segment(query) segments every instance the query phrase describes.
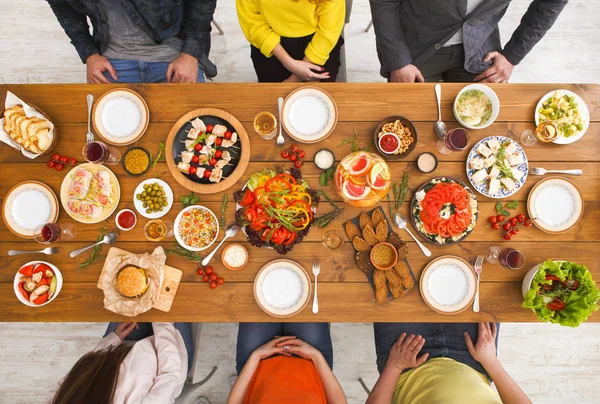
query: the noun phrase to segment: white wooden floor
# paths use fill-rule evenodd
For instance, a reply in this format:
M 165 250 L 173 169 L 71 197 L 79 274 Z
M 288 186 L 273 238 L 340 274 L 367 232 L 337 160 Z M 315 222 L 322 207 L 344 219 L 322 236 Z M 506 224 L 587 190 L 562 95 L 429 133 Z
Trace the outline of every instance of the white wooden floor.
M 535 403 L 600 403 L 600 325 L 584 325 L 575 330 L 543 324 L 505 324 L 501 327 L 499 355 L 504 365 Z M 67 372 L 77 359 L 96 344 L 106 327 L 105 323 L 60 323 L 16 324 L 0 323 L 0 404 L 30 404 L 43 402 L 44 392 Z M 41 0 L 0 0 L 0 83 L 75 83 L 85 81 L 85 70 L 46 2 Z M 597 82 L 600 75 L 600 28 L 596 25 L 600 19 L 600 8 L 595 0 L 571 0 L 553 28 L 513 73 L 512 82 Z M 344 388 L 351 404 L 363 403 L 366 396 L 356 379 L 362 376 L 370 387 L 376 382 L 375 357 L 371 324 L 332 324 L 336 373 Z M 204 393 L 216 404 L 225 402 L 229 387 L 228 378 L 234 371 L 235 346 L 237 331 L 237 324 L 204 324 L 202 332 L 199 359 L 195 379 L 200 380 L 216 364 L 219 368 L 212 380 L 205 385 Z M 219 0 L 216 18 L 226 33 L 222 37 L 214 30 L 211 57 L 220 69 L 216 81 L 255 81 L 248 46 L 238 25 L 233 0 Z M 355 0 L 350 24 L 346 28 L 346 44 L 348 81 L 380 81 L 373 31 L 363 33 L 371 17 L 367 0 Z M 530 2 L 525 0 L 515 0 L 501 22 L 502 40 L 507 41 Z

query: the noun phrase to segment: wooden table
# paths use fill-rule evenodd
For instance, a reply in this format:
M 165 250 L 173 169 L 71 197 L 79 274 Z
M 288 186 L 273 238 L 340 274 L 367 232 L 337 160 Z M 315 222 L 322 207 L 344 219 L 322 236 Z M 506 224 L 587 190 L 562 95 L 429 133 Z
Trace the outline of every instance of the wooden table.
M 508 129 L 518 135 L 525 129 L 533 129 L 534 106 L 542 96 L 556 88 L 570 89 L 580 95 L 589 107 L 592 120 L 586 136 L 572 145 L 539 144 L 525 149 L 531 165 L 552 169 L 582 168 L 585 175 L 570 178 L 578 185 L 585 199 L 585 215 L 575 230 L 559 235 L 548 235 L 534 227 L 523 231 L 510 242 L 503 241 L 500 232 L 487 227 L 487 217 L 495 213 L 495 201 L 477 194 L 481 213 L 477 227 L 463 243 L 444 247 L 429 245 L 434 257 L 450 254 L 466 257 L 482 254 L 491 245 L 511 246 L 523 251 L 528 261 L 520 271 L 507 270 L 498 265 L 485 264 L 481 280 L 481 312 L 477 314 L 469 310 L 451 317 L 438 314 L 427 307 L 416 288 L 398 300 L 378 306 L 364 274 L 355 267 L 352 247 L 348 241 L 336 252 L 326 251 L 320 242 L 323 230 L 313 228 L 304 242 L 296 247 L 287 257 L 296 260 L 309 270 L 313 256 L 320 258 L 319 315 L 312 315 L 310 303 L 303 312 L 289 321 L 335 321 L 358 322 L 389 321 L 469 321 L 488 320 L 521 322 L 538 320 L 532 312 L 521 308 L 521 280 L 530 267 L 549 258 L 572 260 L 588 267 L 596 280 L 600 280 L 600 267 L 597 257 L 600 245 L 600 172 L 600 85 L 524 84 L 501 84 L 492 86 L 500 98 L 501 108 L 497 121 L 487 129 L 472 131 L 472 144 L 488 135 L 505 135 Z M 117 321 L 125 319 L 103 308 L 103 292 L 96 287 L 102 261 L 82 270 L 78 265 L 87 255 L 70 259 L 67 252 L 95 241 L 102 225 L 78 225 L 77 241 L 60 243 L 61 255 L 7 257 L 7 249 L 36 249 L 41 245 L 15 237 L 2 222 L 0 226 L 0 254 L 2 261 L 0 276 L 0 321 Z M 333 135 L 319 144 L 301 146 L 310 161 L 318 148 L 327 147 L 334 151 L 337 161 L 350 152 L 350 145 L 338 147 L 340 141 L 358 131 L 362 145 L 372 146 L 372 133 L 379 120 L 391 115 L 403 115 L 414 122 L 419 137 L 416 150 L 403 161 L 389 163 L 395 181 L 401 179 L 405 169 L 409 171 L 409 186 L 413 190 L 433 176 L 446 175 L 468 182 L 465 172 L 466 151 L 443 156 L 436 152 L 433 124 L 437 117 L 433 84 L 338 83 L 320 85 L 335 98 L 339 111 L 339 121 Z M 175 121 L 191 109 L 210 106 L 230 112 L 243 123 L 252 141 L 251 163 L 237 185 L 226 191 L 230 196 L 246 182 L 250 174 L 264 167 L 283 163 L 273 142 L 264 142 L 253 132 L 252 119 L 262 110 L 277 112 L 277 96 L 284 96 L 297 86 L 290 84 L 224 84 L 178 85 L 131 85 L 149 104 L 151 121 L 146 134 L 136 143 L 155 153 Z M 213 291 L 196 276 L 196 265 L 178 256 L 168 255 L 167 263 L 185 271 L 172 311 L 168 313 L 152 310 L 137 317 L 137 321 L 271 321 L 276 320 L 264 314 L 253 300 L 253 280 L 260 267 L 279 256 L 273 251 L 249 246 L 241 232 L 233 240 L 246 244 L 251 256 L 248 266 L 240 272 L 230 272 L 221 265 L 218 254 L 213 266 L 227 282 Z M 96 98 L 114 85 L 0 85 L 0 100 L 9 90 L 46 111 L 60 131 L 60 142 L 54 152 L 80 159 L 86 131 L 86 93 L 92 93 Z M 50 304 L 41 308 L 27 308 L 15 298 L 12 282 L 16 271 L 27 260 L 43 258 L 57 265 L 62 271 L 65 281 L 61 294 Z M 47 158 L 28 160 L 6 145 L 0 144 L 1 197 L 13 186 L 25 180 L 40 180 L 49 185 L 57 194 L 66 171 L 58 172 L 45 166 Z M 134 230 L 120 233 L 116 246 L 135 252 L 149 252 L 158 245 L 146 241 L 143 234 L 144 219 Z M 141 179 L 127 176 L 120 166 L 111 167 L 119 179 L 122 195 L 118 208 L 133 208 L 132 198 L 134 189 Z M 462 84 L 442 84 L 442 114 L 450 129 L 457 126 L 452 111 L 452 103 Z M 437 171 L 428 175 L 418 172 L 415 162 L 418 155 L 426 151 L 435 152 L 440 161 Z M 165 163 L 160 163 L 143 178 L 158 176 L 168 181 L 177 197 L 190 193 L 171 178 Z M 414 243 L 408 239 L 410 265 L 418 278 L 428 261 Z M 530 175 L 523 189 L 513 196 L 519 201 L 519 212 L 524 212 L 528 192 L 541 177 Z M 307 162 L 302 170 L 310 185 L 317 187 L 320 172 L 312 162 Z M 201 203 L 216 212 L 220 212 L 222 197 L 221 193 L 201 196 Z M 344 213 L 330 228 L 341 230 L 343 222 L 361 213 L 361 209 L 346 207 Z M 183 206 L 177 200 L 166 218 L 173 220 Z M 59 223 L 73 222 L 61 208 Z M 233 220 L 235 203 L 229 203 L 227 218 Z M 407 216 L 411 194 L 400 211 Z M 327 189 L 339 204 L 343 204 L 333 189 Z M 595 314 L 587 321 L 600 321 L 600 314 Z M 108 225 L 114 228 L 114 215 L 108 219 Z M 171 247 L 172 239 L 160 245 Z M 324 202 L 321 212 L 328 210 Z

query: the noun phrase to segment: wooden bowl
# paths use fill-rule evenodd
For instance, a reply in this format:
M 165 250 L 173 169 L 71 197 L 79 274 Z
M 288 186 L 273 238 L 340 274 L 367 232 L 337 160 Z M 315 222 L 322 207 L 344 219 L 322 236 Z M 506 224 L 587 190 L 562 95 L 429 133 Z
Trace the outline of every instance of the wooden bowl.
M 38 156 L 42 156 L 50 154 L 54 149 L 57 146 L 59 137 L 57 128 L 52 121 L 46 112 L 41 109 L 37 106 L 31 103 L 27 102 L 30 107 L 36 110 L 43 115 L 45 119 L 52 123 L 54 127 L 53 132 L 53 138 L 51 143 L 47 150 L 37 155 Z M 4 112 L 5 110 L 3 106 L 0 110 L 0 117 L 4 118 Z
M 380 155 L 381 154 L 384 159 L 389 160 L 398 160 L 408 156 L 415 148 L 417 143 L 418 138 L 416 129 L 410 120 L 402 116 L 389 116 L 380 121 L 376 127 L 373 134 L 374 142 L 376 148 Z M 405 152 L 397 154 L 389 154 L 384 152 L 379 146 L 379 139 L 378 135 L 382 130 L 382 128 L 385 124 L 395 122 L 393 121 L 399 120 L 403 125 L 409 129 L 412 135 L 413 141 Z
M 370 254 L 370 260 L 373 265 L 374 266 L 378 269 L 385 271 L 390 269 L 397 263 L 398 259 L 398 253 L 395 247 L 389 243 L 385 242 L 382 242 L 377 244 L 371 249 Z M 384 246 L 388 247 L 392 252 L 393 250 L 393 260 L 389 261 L 392 263 L 390 265 L 382 266 L 377 264 L 373 258 L 373 252 L 374 252 L 376 248 L 381 247 L 379 246 Z
M 221 260 L 223 265 L 229 270 L 234 271 L 238 271 L 243 269 L 247 264 L 249 259 L 249 255 L 247 250 L 243 245 L 236 243 L 228 245 L 226 248 L 223 249 L 221 256 Z M 227 251 L 227 250 L 231 248 L 233 246 L 238 246 L 242 248 L 245 252 L 246 256 L 246 258 L 244 262 L 241 266 L 237 267 L 233 267 L 228 264 L 224 258 Z

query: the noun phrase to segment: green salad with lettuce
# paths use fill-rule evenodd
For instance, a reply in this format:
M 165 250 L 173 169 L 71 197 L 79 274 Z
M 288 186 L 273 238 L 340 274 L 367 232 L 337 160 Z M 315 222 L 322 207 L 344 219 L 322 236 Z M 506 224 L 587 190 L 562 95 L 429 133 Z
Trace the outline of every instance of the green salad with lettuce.
M 562 262 L 549 260 L 541 264 L 533 279 L 529 290 L 521 307 L 532 309 L 541 321 L 556 323 L 563 326 L 576 327 L 586 320 L 593 312 L 599 309 L 597 302 L 600 297 L 600 293 L 587 267 L 570 262 Z

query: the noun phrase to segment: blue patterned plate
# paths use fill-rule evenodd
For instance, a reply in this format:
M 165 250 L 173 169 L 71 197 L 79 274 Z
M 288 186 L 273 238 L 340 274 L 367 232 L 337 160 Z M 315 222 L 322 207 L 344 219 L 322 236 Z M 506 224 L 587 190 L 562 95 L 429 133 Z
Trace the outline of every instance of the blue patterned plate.
M 468 155 L 466 162 L 466 173 L 468 178 L 474 189 L 481 194 L 490 198 L 499 199 L 511 196 L 520 190 L 525 183 L 529 171 L 529 167 L 527 157 L 523 149 L 520 145 L 509 138 L 501 136 L 490 136 L 481 140 L 474 145 Z M 477 184 L 473 181 L 472 176 L 477 170 L 469 167 L 469 163 L 472 159 L 477 157 L 484 158 L 477 150 L 482 143 L 486 143 L 489 139 L 496 139 L 501 144 L 508 142 L 516 144 L 516 152 L 522 156 L 523 162 L 519 165 L 514 167 L 523 174 L 519 181 L 514 181 L 515 185 L 515 189 L 511 191 L 507 190 L 504 186 L 500 186 L 500 189 L 498 193 L 494 195 L 489 194 L 489 178 L 486 178 L 482 183 Z M 485 170 L 489 172 L 489 168 Z

